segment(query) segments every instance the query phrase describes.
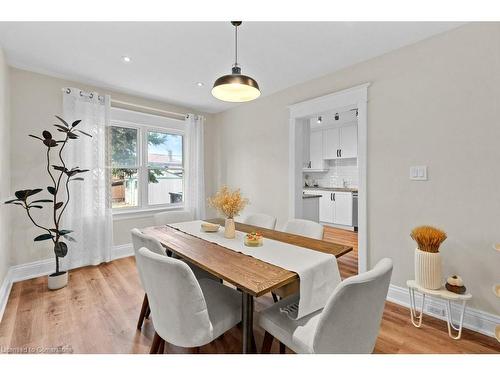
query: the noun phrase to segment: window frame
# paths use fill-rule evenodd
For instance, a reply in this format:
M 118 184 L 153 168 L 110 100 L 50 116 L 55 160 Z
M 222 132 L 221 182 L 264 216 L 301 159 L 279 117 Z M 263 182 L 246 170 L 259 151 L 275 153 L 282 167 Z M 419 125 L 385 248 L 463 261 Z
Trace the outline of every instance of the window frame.
M 138 163 L 137 167 L 125 167 L 131 169 L 137 168 L 138 180 L 138 205 L 131 207 L 118 207 L 112 208 L 113 215 L 120 214 L 129 214 L 150 211 L 162 211 L 170 209 L 183 209 L 185 204 L 185 196 L 186 170 L 185 160 L 186 140 L 186 134 L 184 130 L 168 127 L 146 124 L 140 122 L 117 119 L 110 119 L 110 127 L 119 127 L 132 129 L 136 129 L 138 133 L 137 143 Z M 148 175 L 148 132 L 155 132 L 182 136 L 182 166 L 183 176 L 182 180 L 183 192 L 183 201 L 179 203 L 149 204 L 148 189 L 149 180 Z M 116 168 L 112 166 L 112 160 L 110 160 L 111 169 Z M 110 142 L 109 147 L 111 147 L 112 139 L 110 135 Z

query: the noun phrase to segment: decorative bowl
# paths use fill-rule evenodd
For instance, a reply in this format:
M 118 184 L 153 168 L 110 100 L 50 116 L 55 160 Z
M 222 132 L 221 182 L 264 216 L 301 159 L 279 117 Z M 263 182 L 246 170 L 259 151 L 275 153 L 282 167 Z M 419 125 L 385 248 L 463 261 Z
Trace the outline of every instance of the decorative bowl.
M 203 222 L 202 224 L 201 222 L 201 227 L 202 231 L 207 232 L 216 232 L 219 230 L 220 226 L 221 225 L 217 224 Z

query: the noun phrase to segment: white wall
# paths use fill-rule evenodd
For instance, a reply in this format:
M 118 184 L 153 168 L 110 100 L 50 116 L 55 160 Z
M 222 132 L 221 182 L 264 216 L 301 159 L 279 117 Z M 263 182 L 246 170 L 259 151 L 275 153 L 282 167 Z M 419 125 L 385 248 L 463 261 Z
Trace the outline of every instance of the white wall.
M 165 103 L 128 95 L 82 84 L 14 68 L 10 68 L 12 137 L 12 155 L 10 167 L 12 171 L 12 186 L 11 195 L 16 190 L 33 187 L 42 187 L 47 186 L 48 179 L 44 170 L 44 162 L 43 151 L 36 142 L 32 141 L 27 134 L 41 134 L 42 130 L 51 128 L 54 121 L 54 115 L 62 113 L 62 96 L 61 87 L 77 87 L 87 90 L 97 91 L 104 94 L 109 94 L 115 99 L 176 112 L 199 112 L 194 110 L 171 105 Z M 29 222 L 22 210 L 11 209 L 12 215 L 12 241 L 13 245 L 10 257 L 12 265 L 46 259 L 52 256 L 52 251 L 42 242 L 35 244 L 32 240 L 38 233 Z M 153 220 L 151 216 L 124 220 L 114 220 L 114 241 L 115 245 L 131 243 L 129 230 L 134 227 L 143 227 L 153 225 Z M 212 115 L 203 114 L 207 117 L 206 125 L 209 132 Z M 207 176 L 207 188 L 211 188 L 210 181 Z M 212 173 L 209 165 L 206 173 Z
M 415 245 L 409 237 L 410 229 L 421 224 L 437 225 L 447 231 L 449 237 L 442 248 L 445 274 L 460 273 L 473 296 L 471 306 L 500 315 L 500 304 L 491 291 L 493 282 L 499 282 L 500 256 L 491 249 L 492 243 L 500 241 L 500 143 L 500 23 L 474 23 L 312 81 L 307 82 L 216 115 L 219 154 L 213 165 L 216 184 L 226 183 L 240 188 L 252 203 L 251 209 L 277 215 L 281 224 L 288 216 L 288 105 L 371 81 L 368 104 L 368 239 L 369 265 L 373 266 L 382 257 L 392 257 L 395 265 L 392 282 L 403 287 L 406 280 L 413 277 L 413 253 Z M 410 165 L 428 165 L 429 182 L 413 182 L 408 179 Z
M 9 101 L 9 70 L 5 60 L 5 56 L 3 51 L 0 47 L 0 206 L 0 286 L 1 286 L 10 264 L 9 256 L 11 227 L 10 214 L 12 207 L 4 206 L 3 202 L 9 198 L 10 194 L 10 186 L 11 182 L 10 177 L 10 146 Z

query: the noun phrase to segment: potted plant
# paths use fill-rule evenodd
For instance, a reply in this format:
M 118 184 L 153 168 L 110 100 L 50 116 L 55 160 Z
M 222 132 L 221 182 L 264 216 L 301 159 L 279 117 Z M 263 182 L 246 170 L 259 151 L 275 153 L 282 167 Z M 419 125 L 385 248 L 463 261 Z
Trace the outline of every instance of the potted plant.
M 234 217 L 238 215 L 245 207 L 249 203 L 248 199 L 242 197 L 239 189 L 232 191 L 226 186 L 222 186 L 220 190 L 212 197 L 208 199 L 209 205 L 213 207 L 226 217 L 224 228 L 225 228 L 224 235 L 227 238 L 235 238 L 235 230 Z
M 78 175 L 88 171 L 78 167 L 68 168 L 63 157 L 63 151 L 69 141 L 79 139 L 78 133 L 91 137 L 91 135 L 79 129 L 75 129 L 81 120 L 74 121 L 70 126 L 62 117 L 55 116 L 62 123 L 53 125 L 65 136 L 62 140 L 55 140 L 49 131 L 44 130 L 41 137 L 29 134 L 30 136 L 41 141 L 46 148 L 46 170 L 52 183 L 45 189 L 51 195 L 51 199 L 36 199 L 36 195 L 44 190 L 40 188 L 19 190 L 15 192 L 15 199 L 8 200 L 4 204 L 12 204 L 21 206 L 32 223 L 43 232 L 34 238 L 34 242 L 51 240 L 55 257 L 56 268 L 54 273 L 48 275 L 48 288 L 53 290 L 61 288 L 67 285 L 68 273 L 60 270 L 60 258 L 67 256 L 68 246 L 62 239 L 70 241 L 76 241 L 70 234 L 73 230 L 61 228 L 61 220 L 70 200 L 70 182 L 85 180 Z M 51 224 L 45 226 L 33 217 L 33 210 L 45 210 L 50 212 Z M 51 164 L 52 149 L 57 151 L 57 165 Z
M 411 233 L 411 238 L 416 241 L 418 246 L 415 251 L 415 279 L 417 283 L 424 288 L 436 290 L 441 288 L 443 279 L 442 274 L 442 265 L 441 256 L 439 252 L 440 245 L 445 241 L 447 237 L 445 232 L 439 229 L 429 226 L 421 226 L 413 229 Z

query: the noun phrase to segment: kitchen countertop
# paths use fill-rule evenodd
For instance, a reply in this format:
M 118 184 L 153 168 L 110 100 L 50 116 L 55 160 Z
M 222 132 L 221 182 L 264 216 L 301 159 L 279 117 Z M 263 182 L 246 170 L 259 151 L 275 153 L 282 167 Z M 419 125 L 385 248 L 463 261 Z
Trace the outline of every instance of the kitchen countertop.
M 302 199 L 318 198 L 319 198 L 323 197 L 321 195 L 311 194 L 303 194 L 302 197 Z
M 331 191 L 348 192 L 358 193 L 358 188 L 351 188 L 333 187 L 303 187 L 304 190 L 320 190 Z

